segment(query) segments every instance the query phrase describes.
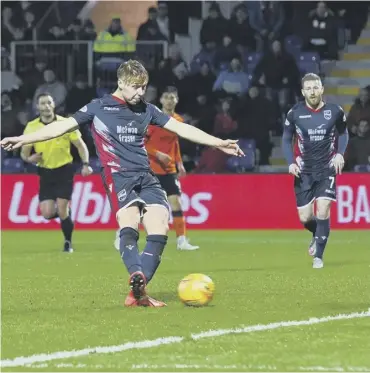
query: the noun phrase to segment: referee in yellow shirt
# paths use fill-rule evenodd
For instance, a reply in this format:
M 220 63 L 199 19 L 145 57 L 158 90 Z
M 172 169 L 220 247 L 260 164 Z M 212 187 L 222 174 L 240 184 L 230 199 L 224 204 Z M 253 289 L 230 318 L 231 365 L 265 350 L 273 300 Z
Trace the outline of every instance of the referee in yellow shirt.
M 82 139 L 80 131 L 76 130 L 60 137 L 31 145 L 22 146 L 21 157 L 25 162 L 36 164 L 38 167 L 39 181 L 39 195 L 40 209 L 43 217 L 47 219 L 51 219 L 59 217 L 61 221 L 61 227 L 64 237 L 64 252 L 73 252 L 72 243 L 72 236 L 74 225 L 71 219 L 69 204 L 72 195 L 73 187 L 74 169 L 72 164 L 73 158 L 70 152 L 70 144 L 72 143 L 77 149 L 83 164 L 81 175 L 86 176 L 92 173 L 92 169 L 89 165 L 89 153 L 86 145 Z M 28 122 L 24 132 L 25 134 L 36 131 L 55 120 L 63 120 L 64 118 L 55 114 L 55 106 L 54 101 L 50 94 L 44 93 L 37 98 L 37 106 L 40 116 L 32 121 Z M 32 149 L 34 147 L 35 153 L 31 155 Z

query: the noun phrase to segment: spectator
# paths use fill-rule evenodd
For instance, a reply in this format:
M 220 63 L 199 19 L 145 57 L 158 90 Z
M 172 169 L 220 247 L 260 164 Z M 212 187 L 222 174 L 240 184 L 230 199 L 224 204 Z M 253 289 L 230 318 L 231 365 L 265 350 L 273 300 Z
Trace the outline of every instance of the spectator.
M 74 113 L 82 107 L 88 102 L 95 98 L 96 94 L 95 90 L 87 85 L 87 78 L 81 75 L 76 76 L 76 82 L 74 86 L 69 90 L 66 101 L 66 113 Z
M 232 94 L 239 95 L 247 92 L 249 85 L 249 77 L 242 69 L 241 61 L 237 59 L 233 59 L 230 64 L 230 69 L 226 71 L 221 71 L 216 80 L 213 86 L 213 91 L 223 91 L 228 94 Z
M 147 41 L 158 40 L 167 40 L 166 36 L 164 36 L 161 32 L 157 22 L 157 9 L 151 6 L 148 10 L 148 18 L 146 22 L 141 24 L 138 31 L 137 40 Z
M 94 43 L 94 53 L 100 53 L 104 55 L 118 55 L 127 52 L 135 52 L 136 48 L 135 42 L 131 36 L 126 32 L 124 30 L 121 24 L 121 19 L 118 17 L 114 17 L 111 21 L 110 25 L 106 30 L 102 31 L 98 34 L 97 38 Z
M 308 51 L 314 51 L 318 53 L 321 59 L 337 59 L 338 55 L 338 44 L 337 23 L 333 12 L 328 8 L 324 2 L 319 2 L 316 9 L 310 12 L 308 19 L 309 23 L 307 28 L 305 28 L 304 43 L 303 48 Z
M 193 76 L 192 81 L 193 79 L 194 95 L 196 96 L 203 95 L 207 96 L 211 96 L 212 94 L 212 88 L 216 78 L 212 71 L 211 72 L 210 66 L 207 62 L 204 62 L 200 65 L 200 69 L 198 73 Z
M 365 120 L 370 122 L 370 103 L 369 92 L 366 88 L 360 89 L 359 97 L 355 101 L 349 112 L 347 120 L 347 125 L 351 136 L 356 135 L 356 131 L 357 125 L 361 120 Z
M 256 31 L 257 47 L 260 51 L 268 48 L 271 43 L 281 37 L 281 31 L 285 18 L 283 8 L 279 1 L 252 1 L 250 2 L 246 2 L 251 27 Z
M 88 19 L 84 22 L 83 29 L 84 40 L 87 40 L 92 41 L 96 39 L 97 35 L 95 30 L 95 26 L 91 20 L 89 19 Z
M 32 99 L 35 91 L 44 81 L 44 72 L 47 66 L 47 57 L 41 53 L 36 55 L 35 59 L 35 63 L 33 67 L 32 67 L 22 75 L 24 83 L 23 87 L 24 93 L 26 99 Z
M 240 137 L 245 138 L 254 139 L 256 142 L 256 146 L 260 154 L 260 165 L 268 165 L 272 149 L 272 144 L 270 140 L 270 132 L 276 122 L 276 111 L 272 103 L 262 95 L 257 87 L 251 87 L 248 92 L 247 96 L 242 98 L 237 114 L 237 118 L 239 129 L 238 133 Z
M 241 60 L 241 55 L 238 50 L 236 45 L 233 41 L 230 36 L 226 35 L 223 38 L 222 46 L 217 49 L 214 60 L 214 65 L 217 70 L 221 68 L 222 64 L 228 66 L 232 59 L 236 58 Z
M 203 63 L 207 63 L 212 70 L 214 67 L 214 59 L 216 54 L 216 50 L 215 45 L 213 42 L 207 42 L 202 48 L 200 52 L 193 57 L 190 68 L 191 68 L 191 72 L 195 74 L 199 72 L 200 68 Z
M 173 71 L 175 78 L 173 85 L 177 88 L 178 92 L 179 102 L 177 106 L 178 112 L 182 113 L 187 112 L 191 108 L 194 103 L 195 99 L 192 94 L 193 90 L 193 84 L 192 77 L 188 75 L 188 70 L 185 64 L 181 63 L 174 68 Z
M 68 26 L 67 31 L 65 35 L 65 39 L 68 40 L 74 41 L 85 40 L 84 35 L 85 37 L 82 27 L 82 21 L 79 19 L 75 19 L 72 24 Z
M 170 27 L 170 21 L 168 15 L 168 8 L 167 4 L 163 2 L 159 2 L 158 5 L 158 11 L 156 19 L 156 22 L 158 26 L 160 32 L 168 41 L 172 42 L 173 38 L 172 33 Z
M 7 7 L 3 9 L 2 14 L 2 34 L 1 38 L 2 46 L 3 46 L 9 49 L 11 41 L 18 41 L 22 40 L 24 35 L 23 31 L 20 27 L 16 27 L 13 22 L 13 12 L 11 8 Z
M 31 1 L 19 1 L 21 9 L 22 9 L 23 13 L 24 13 L 31 10 L 32 3 L 31 2 Z
M 27 10 L 24 14 L 24 19 L 23 36 L 23 40 L 28 41 L 33 40 L 34 38 L 33 31 L 34 33 L 35 23 L 35 16 L 32 12 L 28 11 Z
M 211 95 L 200 94 L 196 97 L 196 101 L 190 109 L 190 113 L 193 118 L 193 123 L 197 127 L 208 133 L 212 133 L 213 129 L 214 120 L 216 113 L 212 102 L 210 102 Z
M 152 74 L 155 82 L 161 92 L 165 87 L 176 85 L 175 83 L 178 79 L 177 75 L 179 74 L 182 75 L 182 72 L 184 72 L 184 76 L 188 74 L 188 68 L 181 55 L 180 50 L 177 44 L 171 44 L 169 47 L 169 57 L 158 64 L 158 69 Z M 179 79 L 182 80 L 182 78 Z
M 337 2 L 330 2 L 330 8 L 335 14 L 340 21 L 341 25 L 350 30 L 350 43 L 355 45 L 366 23 L 368 16 L 369 6 L 368 2 L 339 1 Z
M 251 28 L 246 7 L 244 5 L 236 6 L 231 17 L 230 21 L 229 32 L 232 39 L 236 44 L 239 51 L 246 49 L 250 51 L 255 51 L 256 49 L 255 31 Z
M 18 111 L 20 110 L 20 106 L 10 92 L 3 91 L 1 95 L 1 118 L 2 122 L 1 131 L 1 138 L 9 136 L 19 136 L 22 132 L 22 127 L 19 122 L 17 118 Z
M 2 48 L 6 48 L 8 51 L 10 48 L 10 44 L 13 39 L 14 39 L 13 36 L 11 22 L 12 12 L 11 8 L 10 8 L 5 7 L 2 11 L 1 35 L 1 42 Z M 3 55 L 3 50 L 2 53 Z
M 365 120 L 360 120 L 357 126 L 356 136 L 350 139 L 347 155 L 347 166 L 351 171 L 357 165 L 370 165 L 370 130 L 369 121 Z
M 54 41 L 61 41 L 66 40 L 65 30 L 62 28 L 61 24 L 54 24 L 49 30 L 47 36 L 46 35 L 47 40 Z
M 208 18 L 204 20 L 201 28 L 200 35 L 200 41 L 203 46 L 207 43 L 211 42 L 215 47 L 215 45 L 220 46 L 222 42 L 223 37 L 227 34 L 228 30 L 228 23 L 226 19 L 222 15 L 218 4 L 215 2 L 210 5 Z
M 74 43 L 67 49 L 71 49 L 73 53 L 73 62 L 74 70 L 77 75 L 85 74 L 88 63 L 88 47 L 86 43 Z M 92 35 L 88 35 L 83 27 L 81 19 L 75 19 L 71 25 L 67 29 L 65 36 L 65 40 L 76 41 L 86 41 L 91 40 Z
M 293 56 L 285 51 L 279 41 L 273 41 L 271 48 L 261 59 L 256 66 L 253 80 L 254 84 L 266 87 L 266 92 L 269 98 L 277 102 L 282 112 L 286 111 L 288 105 L 291 101 L 292 92 L 299 96 L 300 92 L 300 72 Z
M 231 113 L 231 108 L 232 98 L 228 97 L 221 100 L 219 107 L 219 113 L 216 115 L 214 123 L 213 134 L 218 137 L 223 138 L 232 138 L 236 131 L 238 127 L 238 123 L 233 117 Z
M 9 59 L 5 53 L 2 53 L 1 60 L 1 92 L 8 91 L 6 92 L 18 91 L 22 85 L 22 80 L 18 77 L 16 73 L 10 70 L 10 64 Z
M 38 96 L 43 93 L 49 93 L 53 97 L 55 104 L 56 110 L 54 111 L 58 114 L 64 114 L 65 110 L 65 103 L 67 92 L 65 85 L 61 82 L 56 79 L 55 73 L 51 70 L 44 70 L 44 84 L 38 87 L 34 95 L 32 109 L 33 107 L 34 112 L 37 112 L 37 106 L 36 108 L 37 100 Z

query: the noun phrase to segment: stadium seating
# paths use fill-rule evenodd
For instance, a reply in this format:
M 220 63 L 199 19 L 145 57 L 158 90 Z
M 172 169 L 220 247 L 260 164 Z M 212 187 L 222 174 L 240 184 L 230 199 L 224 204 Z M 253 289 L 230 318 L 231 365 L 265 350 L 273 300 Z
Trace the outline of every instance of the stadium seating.
M 357 165 L 354 167 L 354 171 L 357 172 L 362 173 L 366 173 L 370 172 L 370 165 Z
M 298 67 L 302 75 L 307 73 L 311 73 L 320 74 L 320 65 L 314 61 L 298 61 Z
M 296 55 L 301 52 L 302 45 L 302 41 L 300 37 L 295 35 L 290 35 L 285 38 L 284 43 L 285 49 L 290 53 L 294 55 Z
M 90 165 L 92 168 L 94 173 L 100 173 L 101 171 L 101 164 L 98 158 L 91 158 L 90 161 Z
M 5 150 L 2 148 L 1 149 L 1 159 L 4 160 L 4 159 L 9 157 L 9 152 Z
M 24 162 L 19 158 L 5 158 L 7 159 L 2 159 L 2 173 L 6 173 L 10 174 L 15 173 L 23 173 L 24 171 Z
M 250 139 L 239 139 L 239 145 L 245 154 L 245 157 L 240 157 L 232 156 L 228 159 L 227 163 L 227 167 L 229 171 L 233 172 L 240 173 L 247 171 L 251 171 L 255 168 L 256 162 L 256 145 L 254 140 Z
M 262 56 L 262 54 L 260 53 L 249 53 L 249 54 L 245 56 L 245 69 L 248 73 L 252 74 L 256 66 L 260 60 Z
M 299 61 L 308 62 L 314 62 L 318 64 L 320 63 L 320 56 L 315 52 L 301 52 L 299 55 Z

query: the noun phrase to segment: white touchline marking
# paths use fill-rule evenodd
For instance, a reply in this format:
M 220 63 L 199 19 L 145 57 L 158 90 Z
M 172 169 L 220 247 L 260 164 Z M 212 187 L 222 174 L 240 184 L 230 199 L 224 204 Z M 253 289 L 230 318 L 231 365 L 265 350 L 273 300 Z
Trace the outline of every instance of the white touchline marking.
M 23 356 L 10 359 L 1 360 L 1 367 L 10 367 L 23 366 L 30 364 L 55 360 L 62 359 L 85 356 L 92 354 L 106 354 L 125 351 L 135 349 L 142 349 L 183 342 L 188 338 L 184 336 L 169 336 L 171 337 L 158 338 L 154 340 L 147 340 L 136 342 L 128 342 L 124 344 L 112 346 L 100 346 L 78 350 L 63 351 L 33 355 L 26 357 Z M 341 314 L 334 316 L 329 316 L 318 318 L 311 318 L 307 320 L 295 321 L 286 321 L 267 324 L 262 324 L 240 328 L 212 330 L 196 334 L 191 334 L 190 338 L 195 341 L 200 339 L 225 335 L 247 333 L 269 330 L 288 327 L 311 325 L 333 321 L 359 318 L 370 317 L 370 309 L 367 311 L 348 314 Z
M 274 371 L 278 370 L 278 367 L 271 365 L 257 365 L 249 364 L 251 365 L 237 364 L 230 365 L 196 364 L 148 364 L 144 363 L 142 364 L 132 365 L 130 369 L 198 369 L 221 369 L 225 371 L 232 369 L 248 369 L 257 370 Z M 364 367 L 360 367 L 348 366 L 342 367 L 338 366 L 334 367 L 312 366 L 300 366 L 293 368 L 302 371 L 313 371 L 336 372 L 368 372 L 370 368 Z
M 285 327 L 297 326 L 312 325 L 320 323 L 338 320 L 347 319 L 366 317 L 370 317 L 370 308 L 367 312 L 347 314 L 342 314 L 335 316 L 330 316 L 319 318 L 314 317 L 307 320 L 297 321 L 287 321 L 272 323 L 264 325 L 258 325 L 250 326 L 242 328 L 226 329 L 211 330 L 206 332 L 202 332 L 197 334 L 192 334 L 191 338 L 195 340 L 212 337 L 216 337 L 224 335 L 246 333 L 275 329 Z
M 221 369 L 224 371 L 235 369 L 252 370 L 277 371 L 279 368 L 273 365 L 239 364 L 226 365 L 214 364 L 154 364 L 142 363 L 140 364 L 133 364 L 130 368 L 135 370 L 150 369 L 209 369 Z M 74 369 L 78 368 L 107 369 L 117 369 L 121 366 L 109 364 L 105 365 L 99 364 L 95 364 L 91 365 L 78 363 L 75 364 L 71 363 L 65 363 L 51 364 L 43 363 L 41 364 L 27 364 L 26 367 L 33 368 L 44 368 L 48 367 L 63 368 L 70 368 Z M 325 372 L 369 372 L 370 368 L 366 367 L 346 366 L 343 367 L 339 366 L 332 367 L 318 366 L 301 366 L 293 368 L 299 371 L 312 371 L 316 372 L 320 371 Z
M 164 338 L 160 338 L 153 340 L 147 340 L 136 342 L 128 342 L 124 344 L 113 346 L 100 346 L 91 348 L 87 348 L 79 350 L 65 351 L 61 351 L 49 354 L 47 353 L 40 354 L 27 357 L 18 357 L 14 359 L 1 360 L 1 367 L 9 367 L 22 366 L 39 362 L 44 362 L 53 360 L 70 358 L 74 357 L 85 356 L 92 354 L 104 354 L 116 352 L 121 352 L 127 350 L 148 348 L 163 345 L 177 343 L 183 341 L 184 337 L 168 337 Z

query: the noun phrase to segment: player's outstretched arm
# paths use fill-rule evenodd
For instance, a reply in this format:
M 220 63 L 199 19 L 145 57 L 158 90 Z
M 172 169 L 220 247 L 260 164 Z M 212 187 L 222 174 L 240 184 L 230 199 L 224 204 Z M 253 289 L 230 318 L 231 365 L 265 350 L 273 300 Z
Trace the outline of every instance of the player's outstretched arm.
M 8 137 L 3 139 L 0 144 L 6 150 L 13 150 L 21 147 L 25 145 L 31 144 L 48 140 L 54 138 L 58 137 L 77 128 L 78 128 L 78 123 L 72 116 L 62 121 L 55 121 L 51 123 L 39 130 L 32 133 L 27 134 L 16 137 Z
M 195 127 L 188 124 L 178 122 L 175 118 L 170 118 L 170 120 L 163 126 L 168 130 L 175 133 L 179 136 L 193 142 L 208 146 L 215 147 L 228 154 L 233 155 L 240 156 L 244 156 L 243 152 L 237 144 L 238 140 L 223 140 L 208 134 L 205 132 Z

